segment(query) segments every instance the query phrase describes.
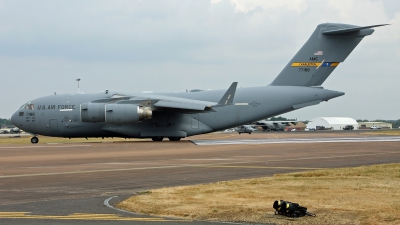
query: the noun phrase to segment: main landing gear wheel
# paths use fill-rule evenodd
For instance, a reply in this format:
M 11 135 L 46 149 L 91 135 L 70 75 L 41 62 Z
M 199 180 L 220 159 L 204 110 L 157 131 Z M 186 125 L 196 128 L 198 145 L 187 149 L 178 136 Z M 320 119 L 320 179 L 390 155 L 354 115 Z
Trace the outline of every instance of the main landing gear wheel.
M 155 141 L 162 141 L 163 139 L 163 137 L 153 137 L 152 140 Z
M 179 137 L 169 137 L 169 140 L 172 141 L 179 141 L 182 139 Z
M 31 140 L 32 145 L 33 144 L 37 144 L 39 141 L 40 140 L 36 137 L 32 137 Z

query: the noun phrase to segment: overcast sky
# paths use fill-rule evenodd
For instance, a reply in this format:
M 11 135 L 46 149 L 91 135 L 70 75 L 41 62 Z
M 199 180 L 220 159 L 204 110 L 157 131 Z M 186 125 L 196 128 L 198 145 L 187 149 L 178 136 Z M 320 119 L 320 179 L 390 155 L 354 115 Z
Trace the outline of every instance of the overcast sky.
M 261 86 L 269 84 L 307 40 L 318 24 L 328 22 L 345 23 L 363 26 L 390 23 L 390 26 L 375 28 L 374 34 L 365 38 L 345 61 L 330 76 L 322 85 L 328 89 L 342 91 L 347 94 L 325 103 L 288 113 L 282 116 L 304 120 L 322 116 L 344 116 L 359 119 L 400 119 L 400 1 L 396 0 L 286 0 L 273 1 L 257 0 L 244 0 L 118 1 L 80 1 L 0 0 L 0 71 L 1 77 L 0 118 L 8 118 L 24 103 L 35 98 L 52 94 L 77 92 L 76 78 L 81 78 L 81 91 L 86 93 L 110 90 L 129 92 L 151 91 L 156 92 L 174 92 L 189 89 L 226 89 L 234 81 L 239 82 L 239 87 Z

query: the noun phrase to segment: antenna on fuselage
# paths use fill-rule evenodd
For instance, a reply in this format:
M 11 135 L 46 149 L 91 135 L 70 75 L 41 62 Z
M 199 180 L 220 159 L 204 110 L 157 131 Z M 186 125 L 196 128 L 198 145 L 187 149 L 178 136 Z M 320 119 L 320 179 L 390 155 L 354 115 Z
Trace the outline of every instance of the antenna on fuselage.
M 81 79 L 79 78 L 75 80 L 78 82 L 78 93 L 80 93 L 80 90 L 79 83 Z

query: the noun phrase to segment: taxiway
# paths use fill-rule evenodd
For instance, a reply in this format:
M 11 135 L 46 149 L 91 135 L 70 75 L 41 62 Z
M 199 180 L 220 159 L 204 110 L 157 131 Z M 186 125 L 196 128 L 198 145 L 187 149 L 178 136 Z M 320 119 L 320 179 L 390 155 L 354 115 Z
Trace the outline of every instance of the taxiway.
M 113 209 L 109 206 L 135 193 L 156 188 L 183 185 L 191 185 L 212 182 L 275 175 L 273 174 L 326 168 L 343 167 L 400 162 L 399 137 L 367 135 L 356 132 L 335 133 L 323 132 L 275 132 L 273 133 L 255 133 L 251 135 L 231 133 L 210 134 L 186 139 L 179 142 L 170 142 L 134 141 L 107 143 L 92 142 L 67 144 L 55 143 L 32 145 L 4 144 L 0 146 L 0 224 L 68 224 L 72 223 L 79 224 L 132 224 L 132 220 L 136 224 L 206 224 L 202 221 L 188 221 L 131 214 Z M 231 144 L 205 144 L 219 142 L 228 142 Z M 196 145 L 191 142 L 202 143 L 205 145 Z

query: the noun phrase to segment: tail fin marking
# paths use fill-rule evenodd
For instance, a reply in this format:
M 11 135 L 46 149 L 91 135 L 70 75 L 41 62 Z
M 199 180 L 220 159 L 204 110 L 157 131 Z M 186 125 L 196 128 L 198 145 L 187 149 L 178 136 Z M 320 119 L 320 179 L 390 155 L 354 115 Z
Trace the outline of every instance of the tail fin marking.
M 317 26 L 317 27 L 309 39 L 286 66 L 270 85 L 277 86 L 320 86 L 340 63 L 344 61 L 347 57 L 365 36 L 372 34 L 374 30 L 369 28 L 387 25 L 385 24 L 361 27 L 352 25 L 345 24 L 325 23 Z

